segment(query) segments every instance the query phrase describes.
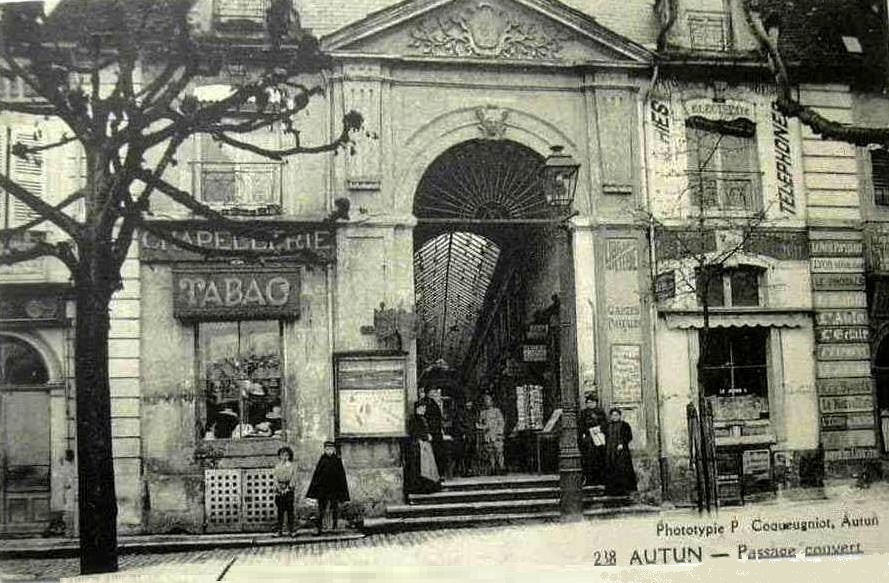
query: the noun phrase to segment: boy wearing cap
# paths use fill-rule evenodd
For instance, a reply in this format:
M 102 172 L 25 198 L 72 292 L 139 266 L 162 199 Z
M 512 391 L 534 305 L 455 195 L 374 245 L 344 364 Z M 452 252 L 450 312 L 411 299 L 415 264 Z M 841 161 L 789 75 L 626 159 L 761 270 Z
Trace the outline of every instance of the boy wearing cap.
M 337 530 L 339 503 L 350 500 L 345 471 L 341 460 L 337 454 L 335 442 L 327 440 L 324 444 L 324 451 L 316 466 L 306 497 L 318 501 L 317 534 L 321 534 L 325 510 L 329 507 L 332 513 L 333 529 Z

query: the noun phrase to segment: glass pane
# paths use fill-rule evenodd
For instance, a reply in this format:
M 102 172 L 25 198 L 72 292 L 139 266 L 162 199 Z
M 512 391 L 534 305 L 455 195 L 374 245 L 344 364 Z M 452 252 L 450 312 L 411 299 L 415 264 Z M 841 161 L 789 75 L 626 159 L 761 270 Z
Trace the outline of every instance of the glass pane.
M 760 328 L 741 328 L 732 331 L 732 353 L 733 361 L 736 366 L 766 365 L 766 338 L 767 330 Z
M 753 367 L 745 367 L 735 369 L 735 386 L 736 394 L 741 395 L 753 395 L 767 398 L 768 393 L 767 384 L 767 374 L 765 366 L 757 366 Z
M 240 419 L 240 385 L 244 376 L 240 369 L 238 361 L 239 344 L 238 337 L 238 326 L 236 322 L 204 322 L 198 326 L 200 372 L 206 393 L 206 423 L 204 427 L 205 438 L 230 438 Z
M 720 142 L 721 170 L 726 173 L 733 173 L 743 175 L 748 175 L 752 178 L 754 172 L 758 172 L 758 168 L 753 163 L 754 159 L 755 145 L 753 138 L 728 135 L 723 135 Z
M 715 268 L 709 269 L 696 269 L 696 288 L 699 304 L 704 304 L 704 298 L 706 297 L 708 307 L 714 307 L 724 306 L 725 302 L 724 293 L 724 283 L 722 270 Z
M 36 349 L 27 343 L 16 338 L 1 336 L 0 341 L 0 384 L 45 384 L 49 379 L 48 371 L 41 356 Z
M 731 271 L 731 284 L 732 306 L 755 306 L 759 305 L 759 270 L 750 268 L 739 268 Z
M 704 346 L 704 338 L 702 333 L 699 340 L 700 349 L 705 367 L 719 367 L 731 365 L 731 339 L 729 330 L 723 329 L 710 329 L 708 336 L 707 347 Z
M 705 396 L 722 395 L 727 395 L 731 385 L 731 374 L 729 368 L 714 368 L 703 370 L 702 378 Z

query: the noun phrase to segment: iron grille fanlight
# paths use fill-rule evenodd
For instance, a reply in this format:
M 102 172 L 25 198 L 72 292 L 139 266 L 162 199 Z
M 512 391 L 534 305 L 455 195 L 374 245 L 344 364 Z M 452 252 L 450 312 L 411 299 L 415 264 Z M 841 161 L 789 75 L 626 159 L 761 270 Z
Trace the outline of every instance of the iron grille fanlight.
M 559 207 L 566 207 L 571 205 L 574 201 L 580 166 L 573 157 L 565 153 L 562 146 L 551 146 L 551 153 L 546 159 L 540 171 L 542 187 L 547 203 L 552 206 Z

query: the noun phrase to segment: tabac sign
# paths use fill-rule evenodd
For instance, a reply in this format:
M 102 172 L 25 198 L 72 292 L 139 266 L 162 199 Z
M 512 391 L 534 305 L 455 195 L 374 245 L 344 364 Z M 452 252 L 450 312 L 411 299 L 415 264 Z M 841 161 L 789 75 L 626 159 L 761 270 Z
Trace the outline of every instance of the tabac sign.
M 299 316 L 299 271 L 291 269 L 199 269 L 179 270 L 173 271 L 174 316 L 181 319 L 271 319 L 276 318 L 291 319 Z
M 141 260 L 148 262 L 169 262 L 214 259 L 230 260 L 234 256 L 254 254 L 258 257 L 269 256 L 273 258 L 290 259 L 313 263 L 324 263 L 336 261 L 336 232 L 330 224 L 314 222 L 239 221 L 238 232 L 208 226 L 206 221 L 186 221 L 154 221 L 140 234 Z M 172 241 L 182 241 L 181 247 Z

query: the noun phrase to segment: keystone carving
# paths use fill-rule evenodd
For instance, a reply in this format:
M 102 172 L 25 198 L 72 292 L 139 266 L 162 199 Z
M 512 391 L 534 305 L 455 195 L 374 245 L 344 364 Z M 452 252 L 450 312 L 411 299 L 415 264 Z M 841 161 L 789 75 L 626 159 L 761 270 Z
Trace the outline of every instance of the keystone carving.
M 528 20 L 487 2 L 478 2 L 474 6 L 440 16 L 429 18 L 411 31 L 409 46 L 428 56 L 477 57 L 495 59 L 538 60 L 553 60 L 559 58 L 565 38 L 560 38 L 555 31 L 539 23 Z
M 484 138 L 491 139 L 503 139 L 507 128 L 506 122 L 509 114 L 508 111 L 495 106 L 486 106 L 477 108 L 475 112 L 479 122 L 478 126 Z

